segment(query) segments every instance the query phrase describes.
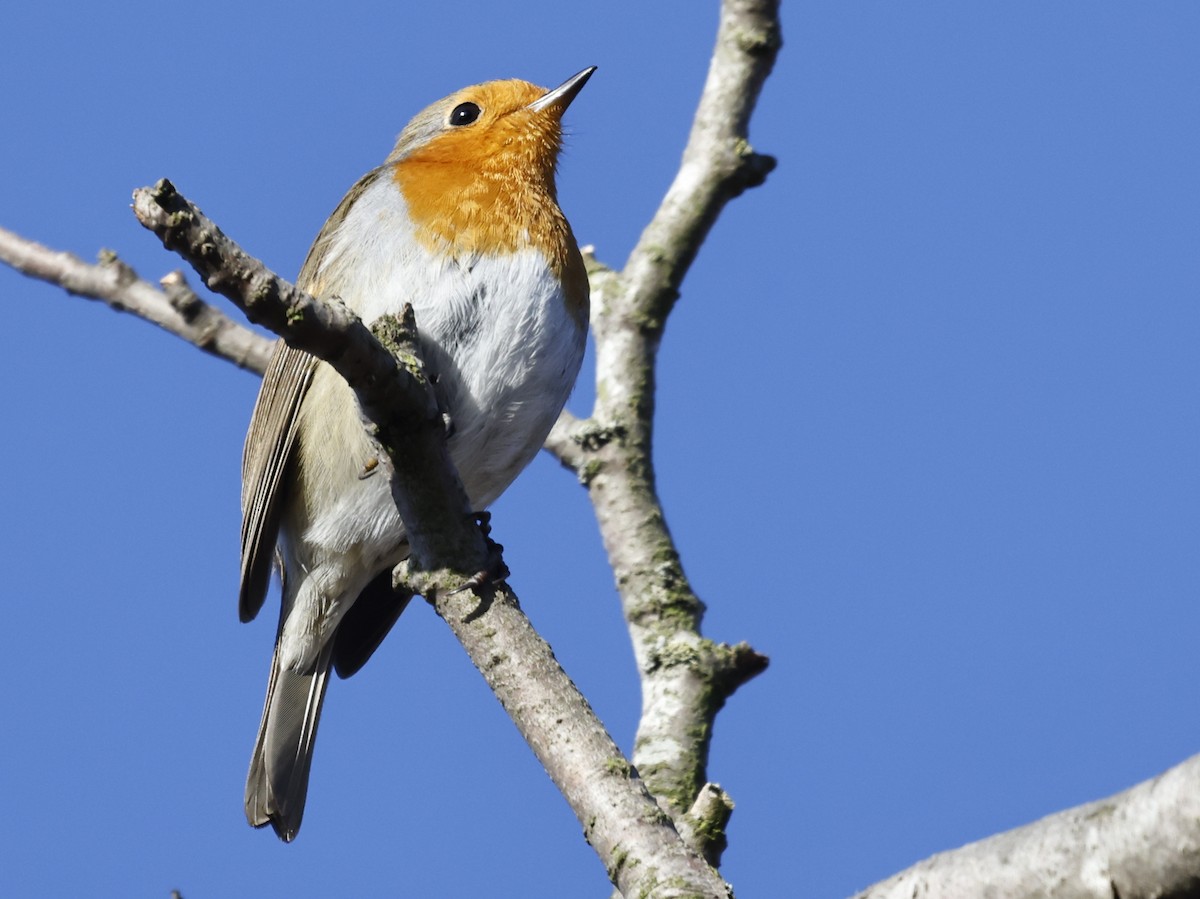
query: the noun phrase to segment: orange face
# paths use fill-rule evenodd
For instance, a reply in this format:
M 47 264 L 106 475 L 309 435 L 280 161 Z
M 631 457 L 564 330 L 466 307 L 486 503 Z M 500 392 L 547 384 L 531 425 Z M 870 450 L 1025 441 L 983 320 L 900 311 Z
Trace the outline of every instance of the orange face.
M 464 89 L 430 107 L 415 118 L 398 140 L 393 176 L 403 194 L 419 238 L 430 250 L 460 254 L 510 253 L 533 247 L 542 252 L 562 281 L 573 289 L 582 275 L 570 229 L 555 200 L 554 172 L 561 141 L 561 116 L 570 98 L 538 107 L 535 102 L 547 95 L 547 91 L 522 80 L 494 81 Z

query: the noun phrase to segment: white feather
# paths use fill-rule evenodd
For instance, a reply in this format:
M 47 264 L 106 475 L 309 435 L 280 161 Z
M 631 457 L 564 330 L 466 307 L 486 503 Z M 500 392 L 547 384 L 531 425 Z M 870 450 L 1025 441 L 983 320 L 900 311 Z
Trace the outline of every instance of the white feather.
M 498 497 L 539 450 L 574 384 L 584 352 L 584 327 L 569 311 L 561 284 L 543 254 L 533 248 L 506 255 L 479 255 L 464 259 L 431 252 L 415 235 L 401 193 L 392 179 L 383 175 L 368 184 L 331 239 L 316 278 L 328 295 L 340 297 L 368 323 L 411 302 L 453 429 L 449 447 L 474 509 L 482 510 Z M 352 601 L 374 576 L 402 559 L 404 530 L 395 510 L 386 476 L 360 477 L 374 451 L 364 432 L 352 394 L 341 378 L 325 365 L 318 368 L 301 410 L 302 436 L 299 452 L 307 502 L 291 502 L 285 513 L 283 549 L 286 570 L 297 585 L 280 639 L 281 663 L 287 668 L 304 671 L 311 665 Z

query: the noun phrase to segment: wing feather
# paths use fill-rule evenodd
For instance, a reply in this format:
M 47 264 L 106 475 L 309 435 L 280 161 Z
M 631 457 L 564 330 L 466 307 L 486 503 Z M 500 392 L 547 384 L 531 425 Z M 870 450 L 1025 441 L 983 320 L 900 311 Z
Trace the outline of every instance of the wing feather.
M 277 343 L 260 388 L 244 447 L 242 473 L 241 581 L 239 595 L 239 615 L 242 621 L 252 620 L 263 605 L 268 587 L 283 506 L 283 485 L 297 441 L 299 411 L 319 360 L 305 352 L 291 347 L 281 340 Z M 384 167 L 370 172 L 354 185 L 330 217 L 310 249 L 297 281 L 298 286 L 314 295 L 327 296 L 333 293 L 325 276 L 325 262 L 338 228 L 367 186 L 381 175 Z
M 262 607 L 267 592 L 282 509 L 280 486 L 290 462 L 297 435 L 298 411 L 316 366 L 317 359 L 279 340 L 268 366 L 252 416 L 243 454 L 242 524 L 241 539 L 241 584 L 239 596 L 239 614 L 242 621 L 252 620 Z

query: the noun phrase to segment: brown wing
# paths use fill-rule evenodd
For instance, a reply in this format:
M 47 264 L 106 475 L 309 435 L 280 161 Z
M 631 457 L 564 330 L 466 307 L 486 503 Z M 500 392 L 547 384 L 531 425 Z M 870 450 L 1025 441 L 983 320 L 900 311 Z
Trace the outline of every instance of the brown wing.
M 241 584 L 239 598 L 239 615 L 243 622 L 253 619 L 262 606 L 267 592 L 282 508 L 280 487 L 296 441 L 298 412 L 317 362 L 316 358 L 278 341 L 268 367 L 254 409 L 243 452 L 241 559 Z
M 295 349 L 279 340 L 267 368 L 253 412 L 244 448 L 242 474 L 241 584 L 239 598 L 239 614 L 242 621 L 252 620 L 263 605 L 269 582 L 282 510 L 283 484 L 296 442 L 298 414 L 318 361 L 306 352 Z M 332 214 L 310 249 L 297 281 L 301 288 L 315 295 L 326 296 L 336 292 L 336 286 L 327 284 L 322 272 L 324 260 L 333 236 L 351 207 L 369 183 L 379 176 L 383 169 L 376 169 L 356 183 Z

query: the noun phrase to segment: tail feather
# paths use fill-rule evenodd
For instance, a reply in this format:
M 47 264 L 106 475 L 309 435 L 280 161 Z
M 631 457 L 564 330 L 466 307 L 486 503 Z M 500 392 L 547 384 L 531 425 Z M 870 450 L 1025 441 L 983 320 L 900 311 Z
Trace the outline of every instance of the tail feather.
M 321 650 L 312 673 L 301 674 L 281 668 L 278 651 L 273 657 L 263 716 L 251 761 L 245 796 L 245 812 L 250 824 L 258 828 L 270 823 L 281 839 L 288 843 L 297 835 L 303 815 L 316 732 L 333 656 L 333 640 Z

